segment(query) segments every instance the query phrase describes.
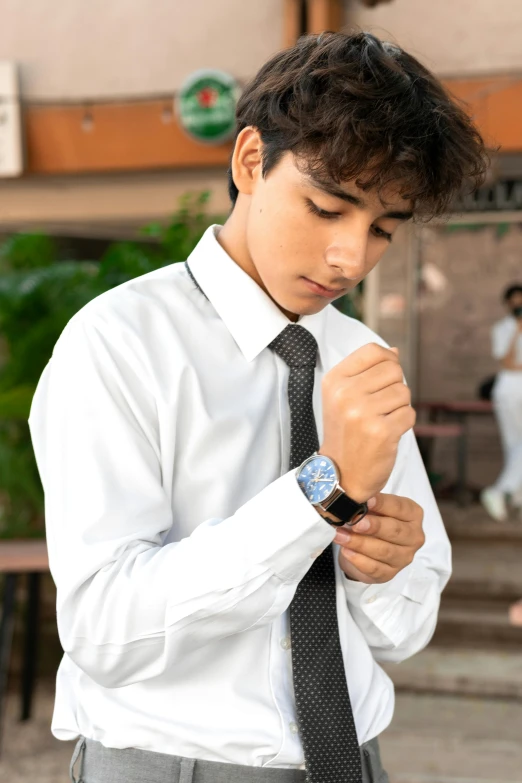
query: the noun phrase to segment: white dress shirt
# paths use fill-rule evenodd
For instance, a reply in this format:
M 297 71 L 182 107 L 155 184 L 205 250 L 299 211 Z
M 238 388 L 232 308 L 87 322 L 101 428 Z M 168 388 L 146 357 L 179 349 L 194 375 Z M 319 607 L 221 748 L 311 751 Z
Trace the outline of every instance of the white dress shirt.
M 65 654 L 60 665 L 52 729 L 56 738 L 70 740 L 80 734 L 114 748 L 132 747 L 202 759 L 265 767 L 302 767 L 304 760 L 295 714 L 287 607 L 314 558 L 334 539 L 335 531 L 311 506 L 288 469 L 290 425 L 287 391 L 288 367 L 267 345 L 290 323 L 273 302 L 218 244 L 216 225 L 208 230 L 188 261 L 207 299 L 191 280 L 184 264 L 174 264 L 119 286 L 88 304 L 67 325 L 41 378 L 31 410 L 30 427 L 46 500 L 46 519 L 51 571 L 57 586 L 58 629 Z M 387 491 L 415 499 L 424 509 L 426 542 L 410 566 L 387 584 L 369 586 L 347 580 L 337 566 L 337 607 L 341 644 L 358 737 L 361 744 L 382 732 L 391 721 L 394 703 L 393 685 L 377 661 L 401 661 L 426 645 L 435 627 L 440 593 L 450 575 L 450 546 L 411 430 L 403 437 Z M 330 307 L 298 321 L 318 339 L 319 351 L 314 397 L 318 434 L 322 438 L 321 375 L 366 342 L 384 342 L 365 326 Z

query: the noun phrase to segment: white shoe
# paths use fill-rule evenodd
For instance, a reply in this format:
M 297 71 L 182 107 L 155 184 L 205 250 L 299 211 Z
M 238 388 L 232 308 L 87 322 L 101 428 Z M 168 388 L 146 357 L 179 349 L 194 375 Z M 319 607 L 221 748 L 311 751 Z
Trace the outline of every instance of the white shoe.
M 492 487 L 490 487 L 483 490 L 480 495 L 480 500 L 483 506 L 490 516 L 497 521 L 501 522 L 505 521 L 508 517 L 506 502 L 504 493 Z

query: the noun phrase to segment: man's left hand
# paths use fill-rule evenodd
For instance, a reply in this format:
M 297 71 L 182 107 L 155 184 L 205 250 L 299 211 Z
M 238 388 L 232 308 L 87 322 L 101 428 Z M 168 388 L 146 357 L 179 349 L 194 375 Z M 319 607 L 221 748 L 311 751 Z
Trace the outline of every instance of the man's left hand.
M 341 568 L 348 578 L 364 583 L 371 584 L 388 582 L 399 572 L 412 562 L 414 555 L 424 545 L 425 537 L 423 531 L 423 510 L 419 505 L 410 499 L 394 495 L 381 493 L 374 498 L 368 515 L 353 527 L 342 527 L 338 529 L 334 542 L 340 545 L 339 562 Z

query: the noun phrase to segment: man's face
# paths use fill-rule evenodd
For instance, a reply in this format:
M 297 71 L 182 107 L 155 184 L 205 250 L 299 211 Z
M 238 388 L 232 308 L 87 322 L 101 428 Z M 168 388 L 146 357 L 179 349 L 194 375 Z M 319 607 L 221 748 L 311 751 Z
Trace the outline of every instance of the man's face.
M 288 152 L 266 178 L 257 175 L 249 200 L 246 230 L 246 243 L 252 268 L 246 270 L 293 321 L 292 316 L 317 313 L 328 304 L 353 289 L 372 270 L 388 247 L 394 233 L 400 224 L 411 217 L 411 204 L 398 196 L 387 192 L 385 206 L 375 192 L 364 192 L 350 182 L 336 187 L 333 183 L 323 184 L 302 173 L 297 166 L 293 154 Z

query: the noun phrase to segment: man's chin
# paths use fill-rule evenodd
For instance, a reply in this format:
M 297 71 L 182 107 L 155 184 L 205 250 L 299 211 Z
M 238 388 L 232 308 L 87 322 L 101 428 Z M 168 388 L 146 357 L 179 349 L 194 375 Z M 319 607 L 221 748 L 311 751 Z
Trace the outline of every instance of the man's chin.
M 299 317 L 309 315 L 313 315 L 323 310 L 329 303 L 327 300 L 322 301 L 318 300 L 305 302 L 301 301 L 289 301 L 282 303 L 277 303 L 279 308 L 292 320 L 295 320 Z

